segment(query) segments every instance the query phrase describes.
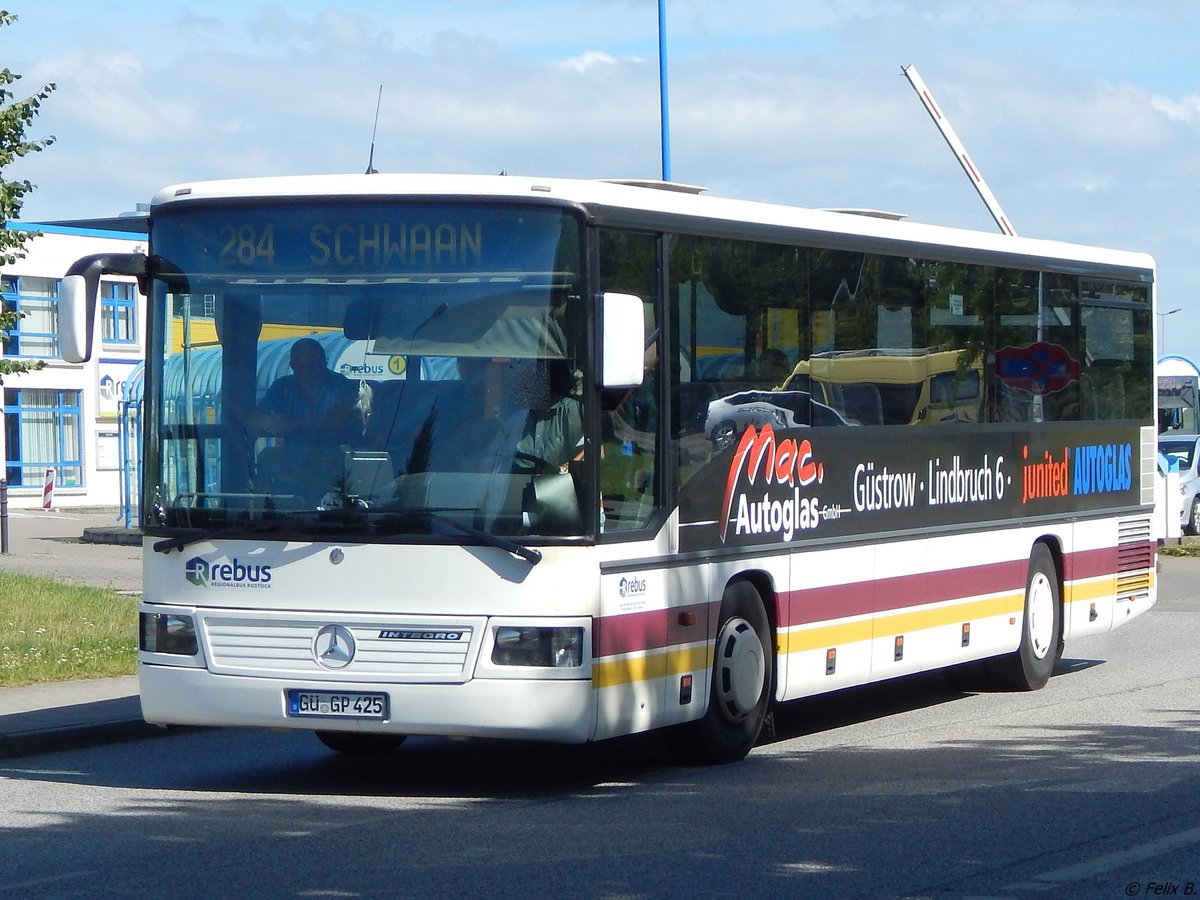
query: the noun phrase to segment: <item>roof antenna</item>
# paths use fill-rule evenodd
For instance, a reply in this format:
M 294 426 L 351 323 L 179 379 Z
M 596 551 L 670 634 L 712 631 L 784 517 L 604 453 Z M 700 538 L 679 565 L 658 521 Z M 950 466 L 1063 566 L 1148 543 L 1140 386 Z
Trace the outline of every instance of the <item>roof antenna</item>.
M 382 83 L 379 87 L 379 91 L 377 99 L 377 105 L 374 122 L 368 164 L 365 175 L 378 174 L 377 170 L 373 167 L 373 158 L 378 121 L 382 94 Z

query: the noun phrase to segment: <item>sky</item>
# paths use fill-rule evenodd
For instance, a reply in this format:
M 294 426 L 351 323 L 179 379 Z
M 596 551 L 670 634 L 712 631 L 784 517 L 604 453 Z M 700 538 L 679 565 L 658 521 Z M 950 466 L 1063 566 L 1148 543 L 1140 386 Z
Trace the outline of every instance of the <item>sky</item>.
M 1158 264 L 1160 352 L 1200 359 L 1200 0 L 665 0 L 671 177 L 718 195 L 814 207 L 864 207 L 898 212 L 921 222 L 996 232 L 998 228 L 900 70 L 915 65 L 1019 234 L 1152 253 Z M 498 173 L 591 178 L 662 176 L 657 0 L 292 0 L 7 0 L 18 21 L 0 30 L 0 63 L 22 77 L 14 91 L 24 98 L 49 81 L 57 85 L 28 134 L 55 137 L 52 147 L 12 164 L 2 174 L 35 183 L 20 218 L 27 222 L 116 215 L 146 202 L 164 185 L 207 178 L 365 171 L 377 112 L 373 162 L 379 171 Z

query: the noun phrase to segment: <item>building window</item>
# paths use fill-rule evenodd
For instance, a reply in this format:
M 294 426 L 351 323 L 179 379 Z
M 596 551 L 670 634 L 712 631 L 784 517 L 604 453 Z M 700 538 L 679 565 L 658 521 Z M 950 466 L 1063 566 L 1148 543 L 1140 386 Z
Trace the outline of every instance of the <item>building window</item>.
M 58 356 L 57 320 L 58 279 L 41 277 L 4 275 L 0 277 L 0 286 L 6 307 L 23 315 L 12 332 L 4 351 L 6 355 L 12 356 L 38 358 L 54 358 Z
M 33 487 L 43 485 L 46 468 L 56 468 L 56 484 L 65 487 L 79 487 L 83 486 L 81 392 L 74 390 L 32 389 L 7 389 L 3 390 L 6 449 L 6 477 L 11 487 Z
M 101 287 L 102 319 L 102 338 L 105 344 L 131 344 L 137 342 L 136 325 L 136 303 L 137 293 L 135 284 L 116 282 L 102 282 Z

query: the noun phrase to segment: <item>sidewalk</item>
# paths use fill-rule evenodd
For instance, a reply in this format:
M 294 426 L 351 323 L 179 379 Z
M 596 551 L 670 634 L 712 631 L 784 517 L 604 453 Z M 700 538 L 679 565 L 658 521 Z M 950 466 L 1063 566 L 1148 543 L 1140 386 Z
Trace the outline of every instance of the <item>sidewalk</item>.
M 121 527 L 115 509 L 64 509 L 56 511 L 13 509 L 9 509 L 9 554 L 0 556 L 0 569 L 46 576 L 88 585 L 111 587 L 119 592 L 140 593 L 142 585 L 142 562 L 141 535 L 136 531 Z
M 0 759 L 163 733 L 142 720 L 135 676 L 0 689 Z M 50 511 L 9 509 L 9 554 L 0 556 L 0 570 L 39 575 L 83 584 L 109 587 L 133 597 L 140 595 L 142 583 L 141 535 L 118 524 L 116 510 L 92 509 Z

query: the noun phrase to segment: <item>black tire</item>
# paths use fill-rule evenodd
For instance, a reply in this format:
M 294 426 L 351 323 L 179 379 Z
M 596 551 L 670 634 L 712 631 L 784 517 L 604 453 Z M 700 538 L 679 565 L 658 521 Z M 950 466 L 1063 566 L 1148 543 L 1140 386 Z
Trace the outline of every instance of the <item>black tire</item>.
M 668 737 L 669 745 L 677 757 L 688 763 L 717 764 L 741 761 L 756 744 L 764 723 L 773 691 L 774 667 L 772 636 L 763 603 L 757 591 L 748 582 L 736 582 L 727 586 L 722 600 L 711 678 L 708 707 L 702 719 L 672 730 Z
M 1183 529 L 1187 534 L 1194 535 L 1200 534 L 1200 496 L 1196 496 L 1192 501 L 1186 526 Z
M 995 660 L 993 670 L 998 686 L 1013 690 L 1027 691 L 1038 690 L 1046 685 L 1062 652 L 1062 615 L 1061 588 L 1053 558 L 1045 544 L 1037 544 L 1031 554 L 1026 584 L 1024 613 L 1020 646 L 1016 652 Z
M 395 750 L 405 739 L 405 735 L 326 731 L 316 731 L 316 736 L 326 747 L 337 752 L 352 755 L 385 755 Z

